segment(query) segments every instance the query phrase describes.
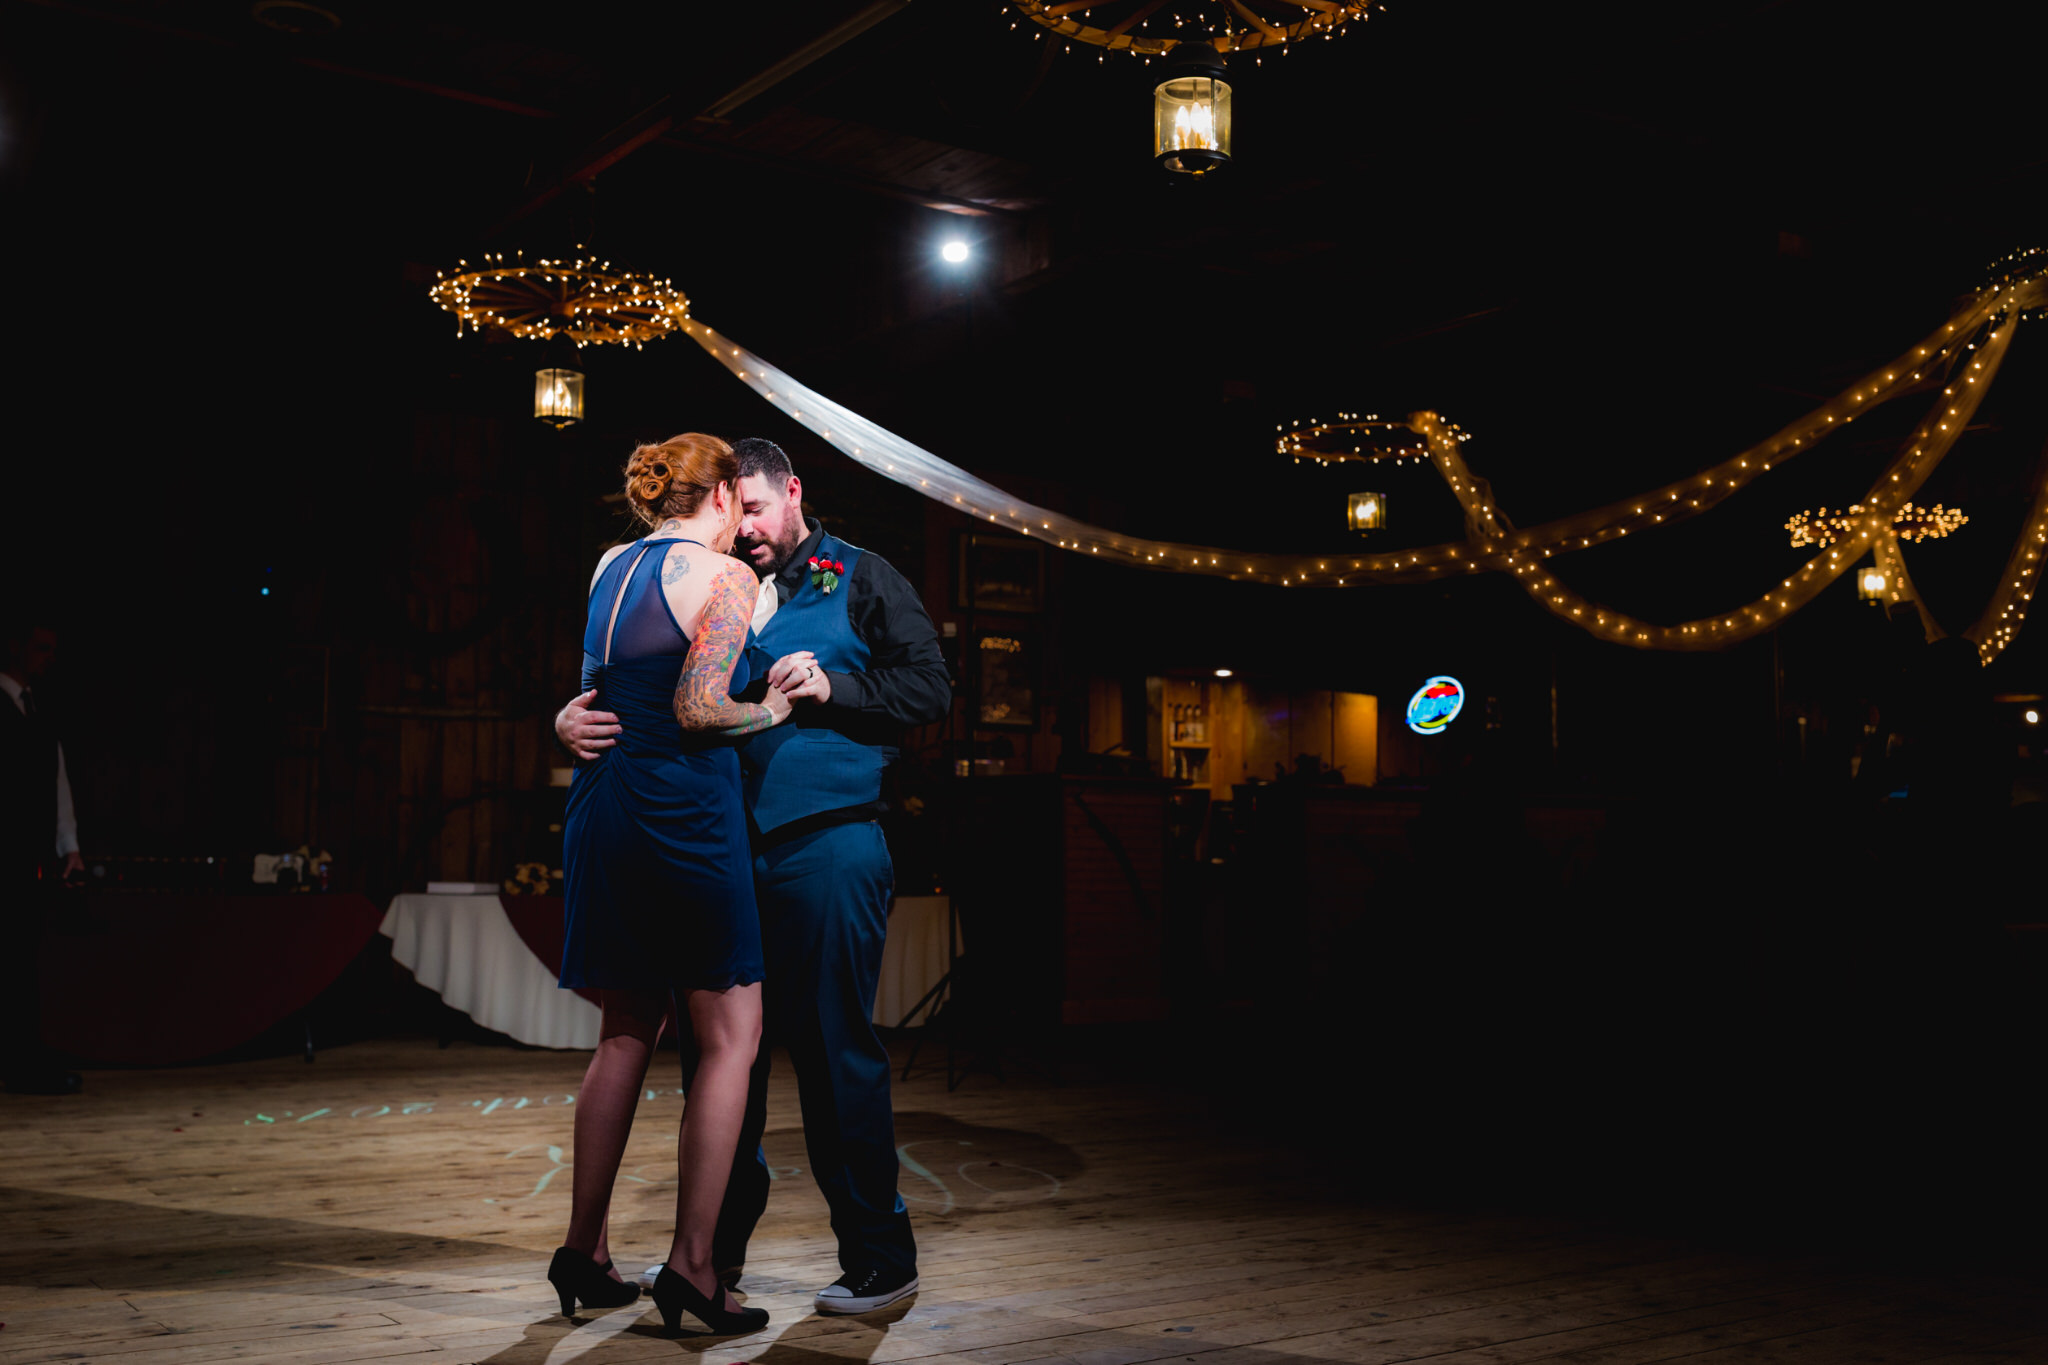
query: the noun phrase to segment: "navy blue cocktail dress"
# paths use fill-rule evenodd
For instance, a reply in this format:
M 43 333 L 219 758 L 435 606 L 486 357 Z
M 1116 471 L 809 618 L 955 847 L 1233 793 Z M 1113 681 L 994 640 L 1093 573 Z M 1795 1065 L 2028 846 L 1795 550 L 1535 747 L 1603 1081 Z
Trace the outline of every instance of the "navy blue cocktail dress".
M 679 729 L 672 703 L 690 642 L 670 610 L 658 574 L 674 538 L 637 541 L 606 566 L 590 594 L 584 646 L 583 688 L 597 690 L 591 709 L 615 712 L 622 727 L 615 745 L 593 761 L 578 761 L 569 790 L 564 831 L 566 936 L 559 984 L 565 987 L 648 990 L 720 989 L 763 980 L 762 949 L 736 739 Z M 743 654 L 732 686 L 737 690 L 747 681 L 748 661 Z

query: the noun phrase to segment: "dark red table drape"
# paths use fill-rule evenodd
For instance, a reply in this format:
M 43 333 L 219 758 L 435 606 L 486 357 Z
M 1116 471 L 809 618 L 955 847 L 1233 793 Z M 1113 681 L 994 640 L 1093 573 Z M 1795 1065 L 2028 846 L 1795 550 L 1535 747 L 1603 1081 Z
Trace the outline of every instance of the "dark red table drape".
M 40 957 L 42 1031 L 45 1043 L 82 1062 L 105 1064 L 166 1064 L 193 1060 L 234 1048 L 309 1005 L 368 944 L 384 914 L 365 897 L 349 894 L 254 896 L 122 893 L 67 895 L 42 938 Z
M 559 977 L 565 940 L 564 902 L 561 896 L 521 896 L 505 895 L 500 898 L 507 917 L 527 947 L 552 973 Z M 595 1003 L 601 1003 L 599 991 L 578 989 L 577 994 Z

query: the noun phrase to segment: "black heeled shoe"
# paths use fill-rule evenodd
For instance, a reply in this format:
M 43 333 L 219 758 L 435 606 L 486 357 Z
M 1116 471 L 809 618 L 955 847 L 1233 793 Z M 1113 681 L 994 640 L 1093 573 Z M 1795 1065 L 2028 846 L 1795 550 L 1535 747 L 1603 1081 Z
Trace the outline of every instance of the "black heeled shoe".
M 613 1279 L 608 1273 L 609 1263 L 601 1265 L 588 1256 L 565 1246 L 556 1249 L 547 1277 L 557 1291 L 562 1316 L 573 1316 L 578 1301 L 592 1308 L 612 1308 L 634 1303 L 640 1296 L 641 1291 L 638 1285 Z
M 680 1331 L 680 1314 L 686 1309 L 701 1321 L 713 1335 L 738 1335 L 757 1331 L 768 1325 L 769 1315 L 765 1310 L 750 1307 L 728 1312 L 722 1306 L 726 1288 L 720 1284 L 715 1291 L 715 1298 L 706 1296 L 685 1278 L 664 1263 L 654 1283 L 650 1294 L 668 1329 L 672 1332 Z

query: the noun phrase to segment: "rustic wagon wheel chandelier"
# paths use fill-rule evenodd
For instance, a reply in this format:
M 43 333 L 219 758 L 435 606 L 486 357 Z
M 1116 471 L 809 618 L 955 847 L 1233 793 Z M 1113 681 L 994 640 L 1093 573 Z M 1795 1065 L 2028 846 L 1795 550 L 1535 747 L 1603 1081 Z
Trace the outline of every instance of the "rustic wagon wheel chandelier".
M 1379 463 L 1384 459 L 1399 464 L 1406 460 L 1422 461 L 1428 456 L 1428 448 L 1406 419 L 1386 420 L 1374 414 L 1339 413 L 1334 421 L 1311 418 L 1277 426 L 1276 451 L 1298 463 L 1306 461 L 1326 466 L 1347 463 Z M 1458 442 L 1469 440 L 1469 435 L 1447 421 L 1444 426 Z
M 1788 520 L 1784 529 L 1791 533 L 1790 547 L 1827 546 L 1855 535 L 1866 526 L 1868 508 L 1855 503 L 1845 511 L 1832 514 L 1824 506 L 1816 513 L 1801 511 Z M 1943 538 L 1967 523 L 1969 518 L 1959 510 L 1940 504 L 1925 508 L 1908 500 L 1893 513 L 1892 532 L 1898 540 L 1912 542 Z
M 434 302 L 458 317 L 458 330 L 496 328 L 523 339 L 569 338 L 577 346 L 614 343 L 636 347 L 677 333 L 689 318 L 689 300 L 671 281 L 614 269 L 611 262 L 580 256 L 572 260 L 523 260 L 523 254 L 498 252 L 475 264 L 462 260 L 455 272 L 440 272 L 430 294 Z
M 1180 39 L 1201 36 L 1222 52 L 1280 49 L 1307 39 L 1334 37 L 1353 21 L 1362 22 L 1381 6 L 1369 0 L 1175 0 L 1194 14 L 1162 13 L 1167 0 L 1010 0 L 1014 11 L 1057 37 L 1146 58 L 1165 55 Z M 1097 10 L 1105 13 L 1094 23 Z

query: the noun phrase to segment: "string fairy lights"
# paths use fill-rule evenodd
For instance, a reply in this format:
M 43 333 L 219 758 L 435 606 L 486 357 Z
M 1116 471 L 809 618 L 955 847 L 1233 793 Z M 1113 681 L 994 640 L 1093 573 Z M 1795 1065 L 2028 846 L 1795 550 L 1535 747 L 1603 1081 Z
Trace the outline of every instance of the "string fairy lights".
M 1993 262 L 1986 270 L 1985 287 L 1989 289 L 2007 288 L 2022 284 L 2048 268 L 2048 248 L 2033 246 L 2013 251 Z M 2029 319 L 2039 319 L 2048 315 L 2048 302 L 2021 309 L 2020 316 Z
M 1864 509 L 1859 503 L 1840 513 L 1830 514 L 1824 506 L 1816 512 L 1799 512 L 1786 522 L 1785 529 L 1791 533 L 1792 548 L 1830 545 L 1863 527 L 1865 523 Z M 1892 532 L 1897 539 L 1913 542 L 1944 538 L 1968 522 L 1969 518 L 1959 510 L 1937 504 L 1931 508 L 1920 507 L 1909 501 L 1900 506 L 1893 515 Z
M 1353 462 L 1379 464 L 1383 458 L 1398 463 L 1426 458 L 1427 451 L 1406 421 L 1381 419 L 1377 414 L 1339 413 L 1334 421 L 1311 418 L 1277 426 L 1276 451 L 1292 457 L 1295 463 L 1306 461 L 1325 466 Z M 1458 439 L 1467 440 L 1470 434 L 1459 432 Z
M 1895 600 L 1915 596 L 1898 549 L 1902 526 L 1913 540 L 1945 534 L 1963 523 L 1951 508 L 1923 514 L 1911 500 L 1967 428 L 2005 358 L 2020 319 L 2048 305 L 2048 254 L 2031 271 L 1978 291 L 1950 320 L 1911 349 L 1759 443 L 1685 479 L 1536 527 L 1518 529 L 1462 456 L 1469 434 L 1433 412 L 1393 420 L 1348 413 L 1279 430 L 1278 453 L 1336 462 L 1330 443 L 1350 442 L 1363 460 L 1369 432 L 1381 457 L 1427 459 L 1465 513 L 1465 540 L 1397 550 L 1314 556 L 1241 551 L 1124 535 L 1021 500 L 827 398 L 700 322 L 684 319 L 678 328 L 756 392 L 861 465 L 971 516 L 1074 552 L 1147 568 L 1291 587 L 1427 582 L 1482 572 L 1506 572 L 1546 611 L 1598 637 L 1630 648 L 1716 650 L 1767 631 L 1804 606 L 1870 553 L 1887 576 Z M 1814 556 L 1756 599 L 1711 616 L 1668 625 L 1653 623 L 1589 600 L 1568 587 L 1548 568 L 1551 558 L 1702 514 L 1889 399 L 1930 384 L 1943 385 L 1933 406 L 1827 543 L 1814 542 Z M 1991 604 L 1968 632 L 1987 662 L 2017 634 L 2048 554 L 2048 451 L 2044 451 L 2033 507 Z
M 566 336 L 577 345 L 618 344 L 641 348 L 647 342 L 676 334 L 689 317 L 689 299 L 668 280 L 614 269 L 609 261 L 580 256 L 572 260 L 524 260 L 523 253 L 496 252 L 474 265 L 464 259 L 455 272 L 439 272 L 429 294 L 433 301 L 458 317 L 458 330 L 494 328 L 526 340 Z
M 1176 13 L 1160 15 L 1161 5 L 1130 0 L 1012 0 L 999 11 L 1011 19 L 1012 29 L 1025 20 L 1038 27 L 1035 37 L 1083 43 L 1108 52 L 1126 53 L 1144 60 L 1164 56 L 1187 35 L 1198 34 L 1222 52 L 1281 50 L 1306 40 L 1335 38 L 1385 8 L 1374 0 L 1176 0 Z M 1093 10 L 1112 10 L 1105 28 L 1089 22 Z

